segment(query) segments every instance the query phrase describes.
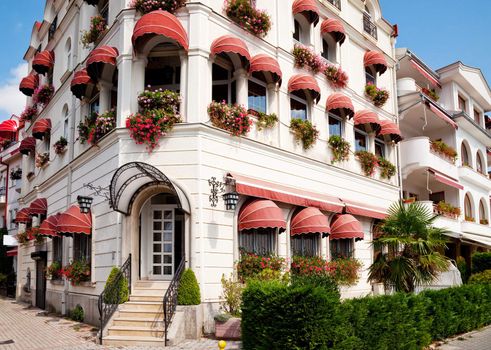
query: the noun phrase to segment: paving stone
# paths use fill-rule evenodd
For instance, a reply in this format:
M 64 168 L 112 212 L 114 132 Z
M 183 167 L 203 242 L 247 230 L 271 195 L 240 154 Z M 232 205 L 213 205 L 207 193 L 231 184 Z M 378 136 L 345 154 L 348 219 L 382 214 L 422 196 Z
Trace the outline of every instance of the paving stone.
M 447 341 L 447 343 L 436 348 L 439 350 L 491 350 L 491 326 L 489 326 L 477 331 L 472 332 L 459 336 Z

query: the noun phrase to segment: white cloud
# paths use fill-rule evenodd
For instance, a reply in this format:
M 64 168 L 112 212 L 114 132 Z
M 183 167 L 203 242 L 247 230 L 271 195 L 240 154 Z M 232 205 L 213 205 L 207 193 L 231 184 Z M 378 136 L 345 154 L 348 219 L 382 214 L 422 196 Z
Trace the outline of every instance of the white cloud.
M 28 68 L 27 63 L 21 63 L 9 71 L 9 77 L 0 83 L 0 120 L 9 119 L 12 114 L 19 115 L 23 110 L 26 102 L 26 98 L 19 90 L 19 85 L 22 78 L 27 75 L 27 70 Z

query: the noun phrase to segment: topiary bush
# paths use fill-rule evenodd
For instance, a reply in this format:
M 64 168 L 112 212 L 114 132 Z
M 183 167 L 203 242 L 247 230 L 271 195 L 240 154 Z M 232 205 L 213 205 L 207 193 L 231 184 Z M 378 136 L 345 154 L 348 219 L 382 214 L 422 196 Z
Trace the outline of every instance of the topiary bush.
M 73 321 L 82 322 L 84 321 L 84 311 L 81 305 L 77 304 L 75 308 L 69 312 L 69 318 L 73 320 Z
M 186 269 L 181 276 L 178 288 L 178 305 L 199 305 L 201 302 L 200 289 L 196 277 L 194 273 L 191 269 Z
M 113 267 L 108 278 L 106 282 L 106 292 L 104 296 L 104 303 L 109 304 L 120 304 L 124 303 L 129 300 L 129 296 L 128 281 L 126 277 L 122 275 L 121 270 L 117 267 Z M 117 279 L 119 275 L 121 278 Z
M 483 252 L 481 253 L 474 253 L 472 256 L 472 273 L 476 273 L 483 272 L 483 271 L 491 269 L 491 252 Z

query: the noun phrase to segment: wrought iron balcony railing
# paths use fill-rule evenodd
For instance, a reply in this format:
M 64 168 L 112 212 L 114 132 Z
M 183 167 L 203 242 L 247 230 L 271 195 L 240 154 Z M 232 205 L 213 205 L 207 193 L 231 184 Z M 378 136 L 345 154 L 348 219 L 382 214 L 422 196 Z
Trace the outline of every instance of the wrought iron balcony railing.
M 370 15 L 366 13 L 364 13 L 363 19 L 363 23 L 364 31 L 373 37 L 373 38 L 378 39 L 377 32 L 377 28 L 375 24 L 373 23 Z

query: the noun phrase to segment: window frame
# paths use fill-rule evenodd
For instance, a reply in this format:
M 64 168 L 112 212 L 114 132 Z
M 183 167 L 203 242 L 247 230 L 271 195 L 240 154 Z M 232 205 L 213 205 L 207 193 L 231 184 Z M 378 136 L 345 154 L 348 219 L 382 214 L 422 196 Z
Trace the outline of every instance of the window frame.
M 376 70 L 375 70 L 373 66 L 369 65 L 370 66 L 365 66 L 365 81 L 366 85 L 371 84 L 375 86 L 377 86 L 378 74 Z
M 353 132 L 354 140 L 354 144 L 355 152 L 362 151 L 369 151 L 369 137 L 367 132 L 361 129 L 356 126 L 354 126 L 354 134 Z M 363 135 L 365 139 L 365 143 L 366 145 L 364 149 L 358 149 L 357 146 L 357 140 L 356 135 L 357 133 Z
M 66 42 L 65 45 L 66 63 L 65 72 L 71 71 L 72 69 L 72 48 L 71 37 L 68 37 Z
M 343 118 L 331 112 L 328 112 L 328 138 L 336 134 L 331 134 L 331 130 L 330 125 L 331 127 L 330 120 L 331 118 L 336 120 L 339 122 L 340 128 L 340 132 L 338 136 L 343 137 L 345 128 L 344 126 L 344 122 Z
M 386 142 L 378 137 L 375 137 L 374 144 L 374 154 L 377 155 L 377 145 L 381 147 L 382 153 L 379 157 L 386 159 L 387 159 L 386 154 L 387 156 L 387 151 L 386 146 L 387 146 Z
M 467 194 L 465 194 L 464 199 L 464 213 L 465 217 L 473 217 L 472 208 L 472 201 L 469 195 Z M 466 210 L 469 209 L 469 211 Z
M 73 260 L 80 261 L 85 260 L 89 264 L 91 264 L 92 254 L 92 236 L 83 234 L 75 234 L 73 241 Z
M 466 99 L 460 94 L 458 94 L 458 110 L 460 110 L 465 113 L 467 113 L 467 99 Z M 463 108 L 461 107 L 461 103 L 463 104 Z
M 330 257 L 331 261 L 335 260 L 341 256 L 345 258 L 353 258 L 355 255 L 355 245 L 354 238 L 347 238 L 343 239 L 339 239 L 331 240 L 329 242 L 329 249 Z M 343 243 L 348 243 L 346 247 L 341 247 Z M 336 246 L 336 249 L 333 249 L 333 246 Z M 348 247 L 348 250 L 344 249 Z M 343 253 L 347 252 L 347 254 Z M 335 255 L 336 252 L 336 257 Z
M 318 233 L 310 233 L 308 234 L 303 234 L 291 236 L 290 241 L 290 247 L 291 257 L 295 256 L 314 257 L 321 255 L 321 235 Z M 313 249 L 313 254 L 311 255 L 306 254 L 306 247 L 305 242 L 306 240 L 314 242 L 313 244 L 314 248 Z M 300 247 L 301 252 L 295 251 L 294 248 L 294 242 L 300 241 L 301 249 Z
M 232 88 L 234 81 L 236 84 L 236 77 L 234 76 L 235 68 L 233 65 L 219 57 L 217 57 L 213 63 L 214 64 L 220 67 L 228 72 L 228 76 L 227 80 L 213 80 L 213 72 L 212 75 L 212 96 L 213 94 L 213 86 L 222 85 L 227 85 L 227 95 L 228 97 L 226 102 L 229 104 L 233 104 L 232 100 Z M 237 99 L 237 91 L 235 91 L 235 102 Z M 215 102 L 221 102 L 220 100 Z
M 293 92 L 289 94 L 290 98 L 290 107 L 289 105 L 290 111 L 290 120 L 293 119 L 291 105 L 291 101 L 292 99 L 298 102 L 305 104 L 306 108 L 305 119 L 302 120 L 311 120 L 310 107 L 309 102 L 306 95 L 306 99 L 300 98 L 302 97 L 295 95 Z
M 239 249 L 262 256 L 274 255 L 278 255 L 278 235 L 279 233 L 277 228 L 266 228 L 264 229 L 257 229 L 245 230 L 239 231 Z M 249 247 L 244 247 L 243 243 L 243 239 L 244 235 L 249 235 L 249 239 L 252 235 L 253 246 L 258 246 L 257 237 L 259 235 L 270 235 L 269 239 L 272 247 L 271 251 L 258 251 L 253 248 Z
M 254 77 L 251 75 L 248 79 L 248 109 L 253 109 L 249 104 L 249 85 L 250 87 L 249 81 L 253 82 L 255 84 L 262 86 L 265 90 L 265 106 L 264 113 L 266 113 L 266 115 L 269 111 L 268 105 L 269 100 L 268 91 L 268 84 L 265 82 L 259 79 Z
M 63 236 L 55 237 L 57 236 L 53 237 L 52 238 L 52 262 L 56 261 L 60 263 L 61 264 L 63 264 Z

